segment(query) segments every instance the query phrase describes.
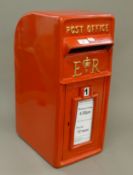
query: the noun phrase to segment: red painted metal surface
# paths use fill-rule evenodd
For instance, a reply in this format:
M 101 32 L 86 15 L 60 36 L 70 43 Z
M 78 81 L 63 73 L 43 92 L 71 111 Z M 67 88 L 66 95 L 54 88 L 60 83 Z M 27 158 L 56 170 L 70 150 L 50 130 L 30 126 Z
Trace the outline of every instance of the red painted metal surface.
M 15 37 L 15 60 L 16 104 L 16 121 L 17 133 L 41 155 L 46 160 L 55 167 L 60 167 L 75 162 L 99 152 L 103 149 L 103 145 L 105 129 L 108 101 L 111 74 L 112 68 L 112 49 L 114 41 L 114 18 L 109 14 L 88 13 L 78 12 L 33 12 L 22 17 L 17 26 Z M 78 101 L 93 98 L 94 100 L 94 105 L 91 137 L 90 141 L 80 144 L 75 145 L 73 144 Z M 83 91 L 84 87 L 90 87 L 90 94 L 86 97 L 83 96 Z M 74 61 L 79 61 L 75 71 L 74 69 Z M 86 59 L 89 59 L 88 64 L 84 64 Z M 98 64 L 98 68 L 96 68 L 96 64 Z M 87 69 L 84 65 L 88 66 Z M 85 43 L 83 43 L 85 38 Z

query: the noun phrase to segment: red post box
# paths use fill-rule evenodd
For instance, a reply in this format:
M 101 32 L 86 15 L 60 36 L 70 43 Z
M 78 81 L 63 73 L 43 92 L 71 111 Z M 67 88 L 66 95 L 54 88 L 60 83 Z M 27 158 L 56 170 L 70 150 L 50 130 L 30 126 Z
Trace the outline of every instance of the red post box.
M 112 69 L 112 51 L 114 40 L 114 19 L 112 15 L 106 14 L 79 12 L 33 12 L 22 17 L 17 26 L 15 37 L 15 64 L 16 86 L 16 125 L 18 134 L 40 154 L 46 160 L 55 167 L 60 167 L 77 161 L 100 152 L 103 148 L 108 99 L 111 73 Z

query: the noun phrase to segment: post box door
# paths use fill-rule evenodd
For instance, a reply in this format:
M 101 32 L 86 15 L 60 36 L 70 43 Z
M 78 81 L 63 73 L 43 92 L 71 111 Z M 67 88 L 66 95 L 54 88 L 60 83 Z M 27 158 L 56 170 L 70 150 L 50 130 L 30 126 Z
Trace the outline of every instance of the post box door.
M 65 111 L 64 132 L 63 156 L 63 160 L 65 160 L 73 158 L 78 156 L 82 156 L 82 154 L 90 154 L 90 152 L 94 152 L 101 149 L 102 136 L 103 132 L 102 130 L 104 122 L 105 122 L 103 117 L 103 106 L 104 86 L 106 77 L 102 78 L 100 78 L 72 84 L 66 85 L 66 92 Z

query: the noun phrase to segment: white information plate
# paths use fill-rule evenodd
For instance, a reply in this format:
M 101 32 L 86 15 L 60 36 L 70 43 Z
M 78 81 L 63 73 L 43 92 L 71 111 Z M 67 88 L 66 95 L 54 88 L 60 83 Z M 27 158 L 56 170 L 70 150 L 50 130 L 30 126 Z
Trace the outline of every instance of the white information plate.
M 90 44 L 89 43 L 88 39 L 78 39 L 78 43 L 82 45 L 86 44 Z
M 83 143 L 90 141 L 91 137 L 92 122 L 93 116 L 94 101 L 92 97 L 91 99 L 83 100 L 78 102 L 77 113 L 75 126 L 74 135 L 74 145 L 80 144 Z

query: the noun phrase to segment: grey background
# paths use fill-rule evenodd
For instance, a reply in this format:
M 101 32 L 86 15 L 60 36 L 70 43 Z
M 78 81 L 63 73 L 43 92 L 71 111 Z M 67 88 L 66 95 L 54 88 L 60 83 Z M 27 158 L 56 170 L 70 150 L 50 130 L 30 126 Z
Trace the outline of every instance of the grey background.
M 133 98 L 133 69 L 132 71 L 133 63 L 133 8 L 133 4 L 131 0 L 124 1 L 120 0 L 76 0 L 34 0 L 0 0 L 0 175 L 42 175 L 46 174 L 53 175 L 78 175 L 82 174 L 86 175 L 90 174 L 91 175 L 128 175 L 133 174 Z M 100 154 L 77 163 L 60 169 L 54 169 L 16 135 L 15 130 L 15 114 L 14 81 L 14 68 L 13 47 L 14 33 L 17 22 L 22 15 L 29 11 L 36 10 L 60 10 L 77 10 L 100 11 L 113 13 L 116 19 L 115 46 L 113 60 L 113 72 L 111 88 L 107 126 L 104 151 Z

